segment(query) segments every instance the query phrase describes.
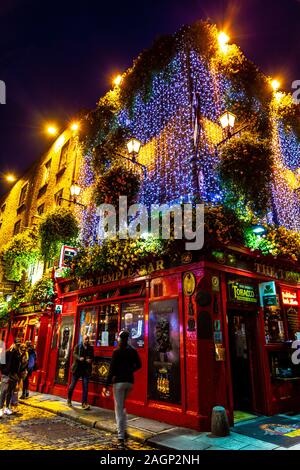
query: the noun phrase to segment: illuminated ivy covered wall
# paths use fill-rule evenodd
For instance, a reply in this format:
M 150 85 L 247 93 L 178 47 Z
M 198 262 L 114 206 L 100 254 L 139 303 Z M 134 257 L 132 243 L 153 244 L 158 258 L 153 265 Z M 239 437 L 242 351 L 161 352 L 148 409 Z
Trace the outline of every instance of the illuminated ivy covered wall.
M 220 44 L 216 27 L 203 21 L 189 27 L 185 27 L 173 36 L 164 37 L 157 41 L 152 48 L 142 53 L 134 63 L 132 68 L 124 73 L 122 82 L 101 99 L 97 109 L 86 118 L 86 130 L 83 140 L 83 160 L 80 172 L 80 184 L 85 189 L 83 201 L 88 203 L 88 208 L 81 211 L 82 240 L 86 246 L 96 241 L 96 206 L 101 200 L 101 185 L 114 184 L 114 180 L 110 180 L 109 167 L 125 167 L 140 178 L 139 192 L 135 196 L 136 200 L 147 204 L 191 200 L 195 197 L 211 206 L 224 205 L 236 213 L 243 224 L 260 221 L 272 227 L 277 224 L 295 231 L 300 230 L 299 192 L 295 191 L 300 185 L 300 168 L 298 107 L 292 103 L 290 96 L 281 92 L 272 90 L 270 79 L 262 74 L 242 53 L 236 45 Z M 120 154 L 126 156 L 126 140 L 130 137 L 135 137 L 143 143 L 137 160 L 148 168 L 146 177 L 133 165 L 120 158 Z M 238 135 L 218 146 L 225 136 L 218 120 L 226 109 L 236 115 L 236 128 L 245 127 Z M 198 135 L 195 135 L 195 123 L 197 119 Z M 119 177 L 124 179 L 125 187 L 128 174 Z M 254 248 L 260 248 L 256 239 Z M 268 245 L 272 253 L 272 241 Z

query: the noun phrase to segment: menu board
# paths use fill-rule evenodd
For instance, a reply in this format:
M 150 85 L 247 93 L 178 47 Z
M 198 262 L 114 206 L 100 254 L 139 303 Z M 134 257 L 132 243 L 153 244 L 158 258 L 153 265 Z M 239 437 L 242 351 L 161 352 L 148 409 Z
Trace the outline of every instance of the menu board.
M 109 371 L 110 364 L 111 360 L 111 357 L 95 357 L 92 366 L 92 373 L 90 379 L 91 381 L 103 384 L 105 385 Z
M 292 307 L 290 307 L 286 309 L 288 324 L 289 339 L 293 340 L 296 339 L 296 332 L 300 332 L 300 326 L 298 308 Z
M 178 310 L 178 300 L 164 300 L 160 301 L 151 302 L 149 308 L 149 346 L 148 379 L 148 395 L 149 399 L 181 404 L 181 388 L 180 365 L 180 340 Z
M 130 345 L 135 348 L 139 348 L 144 347 L 144 301 L 138 301 L 134 302 L 123 303 L 121 306 L 121 328 L 130 331 Z

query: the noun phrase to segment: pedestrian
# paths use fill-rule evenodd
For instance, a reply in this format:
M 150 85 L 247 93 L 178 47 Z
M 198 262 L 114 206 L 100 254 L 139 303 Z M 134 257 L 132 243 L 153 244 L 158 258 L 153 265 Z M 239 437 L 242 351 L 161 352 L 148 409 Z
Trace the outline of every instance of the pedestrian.
M 20 342 L 17 338 L 11 346 L 6 352 L 5 359 L 5 364 L 1 364 L 1 380 L 0 403 L 0 418 L 2 418 L 4 414 L 9 415 L 13 413 L 10 407 L 11 400 L 14 392 L 18 383 L 19 378 L 19 374 L 21 362 L 21 357 L 19 352 Z
M 141 368 L 141 361 L 137 351 L 128 344 L 129 333 L 126 329 L 120 332 L 118 339 L 118 348 L 113 351 L 112 358 L 106 383 L 106 387 L 103 388 L 103 395 L 106 396 L 108 392 L 107 387 L 113 384 L 115 412 L 118 436 L 118 447 L 121 449 L 125 449 L 125 441 L 127 437 L 127 415 L 125 407 L 125 401 L 128 394 L 132 389 L 134 381 L 134 372 Z
M 27 372 L 26 376 L 23 380 L 23 387 L 22 392 L 21 399 L 25 399 L 29 397 L 29 380 L 34 370 L 36 370 L 36 362 L 37 358 L 36 357 L 36 353 L 31 341 L 27 341 L 26 344 L 28 356 L 28 361 Z
M 72 398 L 73 392 L 79 379 L 82 378 L 82 408 L 87 411 L 90 407 L 88 403 L 88 384 L 92 369 L 92 364 L 94 357 L 94 349 L 90 344 L 89 335 L 84 335 L 82 343 L 77 344 L 74 349 L 73 353 L 73 357 L 74 361 L 72 365 L 72 378 L 70 386 L 68 390 L 68 400 L 67 402 L 68 406 L 72 406 Z

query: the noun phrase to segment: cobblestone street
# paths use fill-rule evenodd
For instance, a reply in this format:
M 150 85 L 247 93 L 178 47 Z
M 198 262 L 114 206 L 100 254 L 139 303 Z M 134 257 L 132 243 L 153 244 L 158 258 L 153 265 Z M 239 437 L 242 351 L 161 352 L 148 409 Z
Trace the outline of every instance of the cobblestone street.
M 74 422 L 68 419 L 57 416 L 47 411 L 22 405 L 20 405 L 17 413 L 13 415 L 3 417 L 0 421 L 0 449 L 3 450 L 117 450 L 117 440 L 114 434 L 104 431 L 93 429 Z M 127 448 L 131 450 L 138 450 L 151 449 L 151 447 L 129 440 Z

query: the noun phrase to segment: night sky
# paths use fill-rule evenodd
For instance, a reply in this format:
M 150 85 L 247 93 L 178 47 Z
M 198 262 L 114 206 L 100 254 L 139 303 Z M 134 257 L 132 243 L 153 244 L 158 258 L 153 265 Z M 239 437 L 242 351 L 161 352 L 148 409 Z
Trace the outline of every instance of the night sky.
M 76 112 L 84 108 L 93 108 L 98 98 L 109 89 L 112 75 L 127 68 L 142 49 L 149 47 L 155 38 L 162 34 L 174 32 L 184 24 L 193 22 L 199 19 L 210 19 L 220 27 L 226 25 L 231 37 L 256 64 L 266 73 L 284 79 L 284 88 L 290 91 L 292 81 L 300 78 L 300 0 L 239 0 L 234 1 L 208 0 L 159 0 L 155 1 L 115 0 L 59 0 L 0 0 L 0 80 L 5 80 L 7 91 L 7 105 L 0 105 L 0 172 L 11 170 L 19 175 L 48 148 L 50 141 L 44 133 L 44 123 L 53 120 L 62 127 L 69 121 Z M 4 189 L 1 181 L 0 193 Z

